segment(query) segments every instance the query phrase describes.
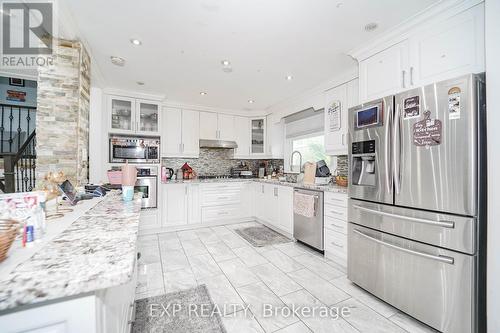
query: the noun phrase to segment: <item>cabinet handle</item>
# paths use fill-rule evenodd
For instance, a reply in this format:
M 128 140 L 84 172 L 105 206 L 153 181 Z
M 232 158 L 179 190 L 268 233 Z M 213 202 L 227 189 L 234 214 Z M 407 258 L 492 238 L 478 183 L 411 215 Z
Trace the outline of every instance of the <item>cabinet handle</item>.
M 337 247 L 341 248 L 345 247 L 332 241 L 331 244 Z
M 185 146 L 183 142 L 182 145 L 182 151 L 183 153 L 185 149 L 184 148 Z
M 224 200 L 228 199 L 228 197 L 218 197 L 218 200 Z
M 345 134 L 343 132 L 341 138 L 343 139 L 341 141 L 343 146 L 344 144 L 344 138 Z
M 344 200 L 335 198 L 330 198 L 331 201 L 344 202 Z
M 338 215 L 343 215 L 345 214 L 341 213 L 331 210 L 333 211 L 329 211 L 332 213 Z
M 414 85 L 413 78 L 413 67 L 410 67 L 410 85 L 412 86 Z
M 260 186 L 262 187 L 262 191 L 261 189 L 262 193 L 264 193 L 264 185 Z
M 330 225 L 336 228 L 340 229 L 344 229 L 344 227 L 342 226 L 337 225 L 333 223 L 330 224 Z
M 406 71 L 404 69 L 402 72 L 402 88 L 406 88 L 405 79 L 406 75 Z
M 230 213 L 226 211 L 221 211 L 223 212 L 218 212 L 218 215 L 226 215 Z

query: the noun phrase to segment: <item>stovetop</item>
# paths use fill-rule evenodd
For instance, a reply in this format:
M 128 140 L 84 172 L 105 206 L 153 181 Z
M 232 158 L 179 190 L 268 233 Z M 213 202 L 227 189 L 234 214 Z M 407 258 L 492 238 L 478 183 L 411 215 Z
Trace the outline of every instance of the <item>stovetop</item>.
M 227 179 L 238 178 L 240 177 L 236 177 L 229 174 L 226 174 L 222 175 L 200 175 L 197 177 L 201 180 L 208 179 Z

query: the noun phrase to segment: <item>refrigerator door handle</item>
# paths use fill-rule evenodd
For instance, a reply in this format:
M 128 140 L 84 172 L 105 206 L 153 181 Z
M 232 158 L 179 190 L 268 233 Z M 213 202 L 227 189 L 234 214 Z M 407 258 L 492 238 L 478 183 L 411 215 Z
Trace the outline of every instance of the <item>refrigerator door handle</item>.
M 393 166 L 390 160 L 393 153 L 392 147 L 394 140 L 392 132 L 393 122 L 393 110 L 389 109 L 388 126 L 389 130 L 386 131 L 385 140 L 385 149 L 386 153 L 384 154 L 386 170 L 385 170 L 387 175 L 386 180 L 386 184 L 388 193 L 392 194 L 393 190 L 393 183 L 394 175 Z
M 401 127 L 400 112 L 400 107 L 399 103 L 396 103 L 396 110 L 394 118 L 393 135 L 393 147 L 392 151 L 393 159 L 393 168 L 394 172 L 393 173 L 395 189 L 396 194 L 400 194 L 401 182 L 400 162 L 401 160 L 401 130 L 400 125 Z
M 353 209 L 354 208 L 371 213 L 377 215 L 391 217 L 409 221 L 419 223 L 426 224 L 434 226 L 449 228 L 454 228 L 455 224 L 453 221 L 437 221 L 426 219 L 394 214 L 381 211 L 375 210 L 357 205 L 353 205 Z
M 413 250 L 402 247 L 389 243 L 383 241 L 368 235 L 356 229 L 353 229 L 353 232 L 367 239 L 377 243 L 384 246 L 397 250 L 414 255 L 441 262 L 453 265 L 454 263 L 454 258 L 446 256 L 434 255 Z

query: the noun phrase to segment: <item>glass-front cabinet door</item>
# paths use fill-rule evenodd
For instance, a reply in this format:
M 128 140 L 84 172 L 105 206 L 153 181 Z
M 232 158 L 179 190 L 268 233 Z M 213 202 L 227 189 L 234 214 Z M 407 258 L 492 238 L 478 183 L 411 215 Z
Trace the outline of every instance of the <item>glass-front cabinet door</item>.
M 136 108 L 137 114 L 137 121 L 138 125 L 137 132 L 145 134 L 158 134 L 159 130 L 159 105 L 149 101 L 138 100 Z
M 265 129 L 266 127 L 266 123 L 265 118 L 256 118 L 251 120 L 251 154 L 261 155 L 265 154 L 265 143 L 266 133 Z
M 135 121 L 135 100 L 130 98 L 114 96 L 109 96 L 110 123 L 110 131 L 117 133 L 122 132 L 127 133 L 134 132 L 136 126 Z

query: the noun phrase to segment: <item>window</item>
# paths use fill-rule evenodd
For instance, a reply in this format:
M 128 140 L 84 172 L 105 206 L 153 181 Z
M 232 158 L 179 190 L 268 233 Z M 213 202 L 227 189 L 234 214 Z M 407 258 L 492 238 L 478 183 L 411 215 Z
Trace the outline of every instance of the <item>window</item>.
M 324 135 L 319 133 L 313 133 L 313 134 L 297 137 L 287 139 L 287 150 L 289 153 L 285 159 L 285 163 L 288 164 L 287 172 L 292 172 L 299 173 L 300 156 L 296 153 L 293 157 L 292 165 L 290 165 L 291 152 L 298 151 L 302 154 L 302 165 L 306 162 L 316 162 L 320 160 L 325 160 L 326 164 L 330 166 L 330 157 L 325 153 L 324 140 Z

